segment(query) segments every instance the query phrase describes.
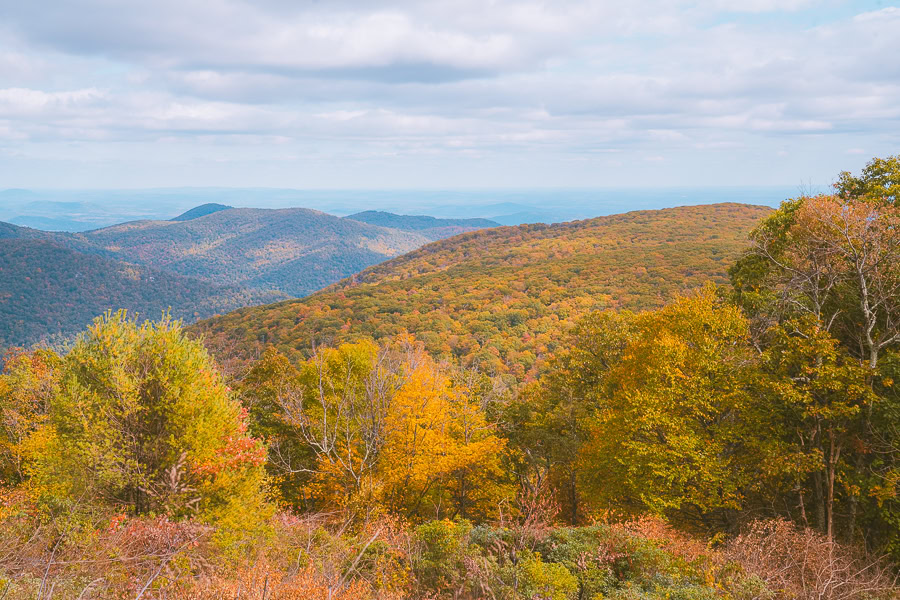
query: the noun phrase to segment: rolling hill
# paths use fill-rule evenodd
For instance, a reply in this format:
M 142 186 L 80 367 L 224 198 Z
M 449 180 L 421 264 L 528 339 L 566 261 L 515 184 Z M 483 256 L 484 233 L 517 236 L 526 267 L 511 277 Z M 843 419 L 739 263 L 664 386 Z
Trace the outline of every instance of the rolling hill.
M 5 237 L 0 240 L 0 344 L 25 345 L 44 339 L 53 339 L 80 331 L 98 315 L 109 309 L 125 308 L 144 317 L 156 318 L 171 306 L 173 316 L 190 321 L 239 307 L 284 299 L 284 294 L 248 290 L 235 287 L 223 286 L 141 266 L 132 265 L 63 247 L 45 239 L 30 237 Z
M 227 210 L 235 207 L 233 207 L 216 203 L 208 203 L 193 208 L 171 219 L 173 221 L 187 221 L 223 210 Z
M 433 353 L 465 362 L 476 361 L 489 370 L 525 377 L 536 372 L 543 358 L 559 341 L 561 332 L 581 316 L 594 309 L 644 309 L 660 306 L 676 293 L 712 281 L 725 281 L 727 267 L 746 244 L 746 234 L 771 208 L 734 204 L 720 204 L 635 212 L 553 225 L 525 225 L 482 230 L 435 242 L 413 252 L 368 269 L 307 298 L 241 310 L 199 323 L 193 327 L 221 357 L 240 347 L 246 356 L 271 343 L 293 358 L 303 357 L 313 343 L 327 343 L 364 337 L 383 338 L 410 331 Z

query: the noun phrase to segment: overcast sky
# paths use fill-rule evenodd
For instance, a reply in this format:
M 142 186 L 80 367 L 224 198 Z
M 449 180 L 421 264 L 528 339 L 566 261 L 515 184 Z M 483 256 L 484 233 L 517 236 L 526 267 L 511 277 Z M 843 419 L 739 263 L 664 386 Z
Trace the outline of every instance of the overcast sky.
M 872 157 L 900 153 L 900 4 L 871 0 L 547 0 L 443 0 L 382 2 L 378 0 L 0 0 L 0 188 L 222 186 L 259 186 L 309 188 L 636 186 L 828 184 L 841 169 L 856 170 Z

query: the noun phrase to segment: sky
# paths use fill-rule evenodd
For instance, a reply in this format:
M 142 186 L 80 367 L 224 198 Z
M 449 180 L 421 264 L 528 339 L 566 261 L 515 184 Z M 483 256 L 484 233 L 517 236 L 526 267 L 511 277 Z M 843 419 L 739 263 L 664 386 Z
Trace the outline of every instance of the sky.
M 34 2 L 0 1 L 0 188 L 135 188 L 203 186 L 317 189 L 632 187 L 829 184 L 841 170 L 858 170 L 869 158 L 900 153 L 900 3 L 874 0 L 441 0 L 384 2 L 380 0 L 55 0 Z

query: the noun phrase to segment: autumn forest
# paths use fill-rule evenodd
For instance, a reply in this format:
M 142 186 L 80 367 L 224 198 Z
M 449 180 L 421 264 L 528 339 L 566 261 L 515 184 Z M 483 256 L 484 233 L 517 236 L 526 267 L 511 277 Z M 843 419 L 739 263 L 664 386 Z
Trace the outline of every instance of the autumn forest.
M 67 343 L 7 348 L 0 377 L 0 599 L 384 599 L 635 600 L 890 599 L 900 592 L 900 158 L 873 158 L 859 173 L 841 172 L 829 193 L 786 199 L 778 209 L 728 203 L 637 212 L 559 224 L 494 227 L 492 223 L 451 223 L 419 249 L 416 236 L 368 224 L 330 220 L 328 224 L 403 244 L 403 254 L 374 266 L 367 256 L 352 263 L 363 270 L 304 298 L 249 307 L 188 325 L 163 310 L 150 321 L 124 310 L 109 310 Z M 253 277 L 228 262 L 229 286 Z M 182 299 L 198 289 L 172 284 Z M 385 257 L 399 254 L 393 247 L 377 249 Z M 166 235 L 182 229 L 152 225 Z

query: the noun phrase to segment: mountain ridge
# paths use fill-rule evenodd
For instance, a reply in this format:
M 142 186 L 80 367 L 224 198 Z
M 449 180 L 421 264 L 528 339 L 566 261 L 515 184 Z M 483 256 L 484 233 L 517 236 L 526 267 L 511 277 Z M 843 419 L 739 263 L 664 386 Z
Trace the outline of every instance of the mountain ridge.
M 170 220 L 175 221 L 182 221 L 191 220 L 218 211 L 232 209 L 234 207 L 217 203 L 206 203 L 188 210 Z
M 53 306 L 60 312 L 56 321 L 60 332 L 75 331 L 87 323 L 84 314 L 74 314 L 60 297 L 65 294 L 77 295 L 84 311 L 123 307 L 147 312 L 144 307 L 172 306 L 173 312 L 189 320 L 242 306 L 240 299 L 247 305 L 307 294 L 378 263 L 455 232 L 452 227 L 415 231 L 388 228 L 304 208 L 272 209 L 237 208 L 211 203 L 196 207 L 171 220 L 136 220 L 82 232 L 47 231 L 0 222 L 1 268 L 6 270 L 7 284 L 23 312 L 8 306 L 0 308 L 0 334 L 10 343 L 27 343 L 52 332 L 46 310 Z M 16 268 L 23 279 L 41 270 L 41 258 L 68 265 L 74 271 L 85 268 L 88 275 L 68 287 L 45 284 L 44 292 L 15 278 Z M 33 241 L 30 261 L 16 252 L 29 245 L 20 240 Z M 136 279 L 144 282 L 146 289 L 134 289 Z M 92 302 L 91 288 L 98 300 L 105 298 L 109 303 Z M 166 285 L 148 284 L 152 276 Z M 122 273 L 143 275 L 123 280 Z M 29 310 L 36 316 L 29 328 Z M 53 250 L 39 244 L 49 244 L 61 250 Z M 64 272 L 57 272 L 62 281 L 67 278 Z M 192 305 L 200 306 L 202 310 L 189 310 Z M 41 306 L 41 295 L 45 295 L 45 306 Z M 157 271 L 169 276 L 148 274 Z M 103 260 L 88 260 L 87 255 Z M 80 285 L 90 280 L 90 287 Z M 154 288 L 158 297 L 152 298 Z

